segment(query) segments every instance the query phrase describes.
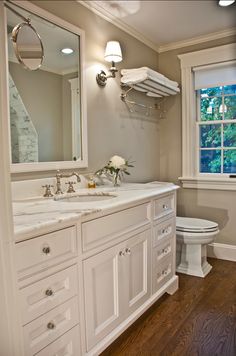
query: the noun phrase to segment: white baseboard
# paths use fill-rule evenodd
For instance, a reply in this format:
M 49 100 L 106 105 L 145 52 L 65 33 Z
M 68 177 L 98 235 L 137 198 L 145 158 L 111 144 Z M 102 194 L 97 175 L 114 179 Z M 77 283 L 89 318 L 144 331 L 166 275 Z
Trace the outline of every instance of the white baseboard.
M 225 244 L 217 243 L 212 243 L 207 246 L 207 253 L 208 257 L 212 257 L 214 258 L 236 262 L 236 246 L 234 245 Z

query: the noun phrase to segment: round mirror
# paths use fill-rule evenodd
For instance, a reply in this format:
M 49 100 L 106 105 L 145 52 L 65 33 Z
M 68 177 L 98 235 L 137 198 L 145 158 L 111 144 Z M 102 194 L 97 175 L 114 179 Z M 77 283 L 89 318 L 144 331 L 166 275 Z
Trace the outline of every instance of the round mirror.
M 41 39 L 39 35 L 36 31 L 31 25 L 31 24 L 27 22 L 22 23 L 15 26 L 12 32 L 12 38 L 15 54 L 18 60 L 26 69 L 31 70 L 36 70 L 40 68 L 42 64 L 44 53 L 43 45 Z

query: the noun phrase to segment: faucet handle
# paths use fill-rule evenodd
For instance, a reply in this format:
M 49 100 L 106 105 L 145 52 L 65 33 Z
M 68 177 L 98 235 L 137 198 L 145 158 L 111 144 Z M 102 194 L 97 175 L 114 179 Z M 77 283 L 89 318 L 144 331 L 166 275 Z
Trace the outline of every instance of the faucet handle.
M 75 191 L 73 185 L 77 183 L 75 182 L 69 181 L 65 184 L 68 184 L 68 188 L 67 193 L 74 193 Z
M 52 186 L 53 188 L 53 185 L 47 184 L 41 187 L 44 188 L 45 188 L 45 192 L 43 196 L 44 197 L 52 197 L 53 195 L 50 189 Z

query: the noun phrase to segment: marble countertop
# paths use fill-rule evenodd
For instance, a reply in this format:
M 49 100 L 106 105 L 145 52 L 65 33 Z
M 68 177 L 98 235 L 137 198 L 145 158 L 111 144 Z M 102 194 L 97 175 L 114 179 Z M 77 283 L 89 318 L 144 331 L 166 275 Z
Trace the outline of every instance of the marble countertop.
M 171 183 L 159 182 L 152 182 L 144 184 L 134 183 L 128 183 L 124 184 L 120 187 L 104 186 L 93 189 L 85 189 L 85 188 L 77 190 L 75 195 L 82 194 L 98 194 L 103 195 L 109 193 L 113 195 L 111 198 L 99 201 L 83 202 L 69 202 L 65 200 L 55 200 L 51 198 L 34 197 L 23 200 L 13 201 L 13 207 L 14 229 L 16 240 L 21 240 L 30 233 L 37 234 L 42 230 L 46 228 L 58 227 L 58 224 L 77 221 L 83 216 L 100 212 L 107 212 L 112 209 L 116 208 L 120 208 L 130 203 L 178 189 L 178 186 Z M 65 197 L 72 196 L 67 194 Z

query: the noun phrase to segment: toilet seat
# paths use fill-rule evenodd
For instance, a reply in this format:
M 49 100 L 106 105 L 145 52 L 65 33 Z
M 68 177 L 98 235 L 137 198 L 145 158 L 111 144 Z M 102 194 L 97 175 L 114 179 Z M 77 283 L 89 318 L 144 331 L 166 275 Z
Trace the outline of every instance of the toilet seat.
M 214 222 L 207 220 L 199 219 L 195 218 L 181 217 L 177 217 L 176 220 L 176 230 L 180 232 L 193 233 L 197 233 L 197 234 L 214 232 L 218 230 L 218 224 Z

